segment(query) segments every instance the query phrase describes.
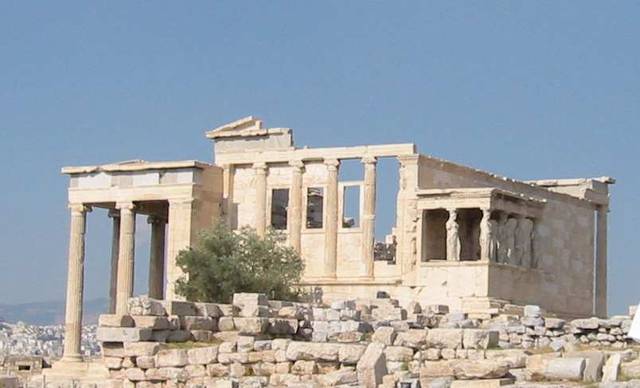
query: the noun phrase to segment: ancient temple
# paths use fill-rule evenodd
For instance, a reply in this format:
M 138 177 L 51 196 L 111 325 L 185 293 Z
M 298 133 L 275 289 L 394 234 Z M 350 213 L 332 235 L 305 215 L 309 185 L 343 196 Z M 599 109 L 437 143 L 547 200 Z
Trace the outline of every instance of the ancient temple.
M 134 260 L 150 260 L 149 295 L 155 298 L 175 299 L 174 282 L 182 275 L 174 260 L 179 251 L 194 243 L 198 231 L 222 221 L 236 228 L 249 225 L 262 235 L 270 228 L 280 231 L 307 262 L 303 284 L 319 292 L 325 300 L 352 297 L 373 297 L 381 290 L 402 301 L 416 300 L 428 304 L 445 304 L 458 309 L 490 308 L 496 303 L 534 304 L 564 316 L 606 315 L 607 269 L 607 214 L 609 210 L 609 185 L 614 183 L 613 178 L 556 179 L 536 181 L 518 181 L 418 153 L 415 144 L 393 144 L 327 148 L 295 148 L 291 128 L 265 128 L 260 119 L 248 117 L 206 132 L 206 137 L 213 141 L 214 163 L 191 161 L 159 162 L 131 161 L 104 165 L 62 168 L 70 178 L 69 193 L 71 220 L 66 321 L 68 337 L 64 354 L 67 360 L 79 359 L 79 336 L 82 316 L 85 222 L 91 208 L 106 208 L 113 220 L 111 290 L 111 312 L 126 314 L 127 300 L 132 295 Z M 376 226 L 377 192 L 380 185 L 397 185 L 397 198 L 386 206 L 395 209 L 395 226 L 380 239 Z M 152 226 L 150 258 L 134 258 L 135 218 L 145 216 Z M 377 178 L 377 164 L 384 159 L 397 160 L 399 181 L 389 182 Z M 341 181 L 339 171 L 346 160 L 361 161 L 362 180 Z

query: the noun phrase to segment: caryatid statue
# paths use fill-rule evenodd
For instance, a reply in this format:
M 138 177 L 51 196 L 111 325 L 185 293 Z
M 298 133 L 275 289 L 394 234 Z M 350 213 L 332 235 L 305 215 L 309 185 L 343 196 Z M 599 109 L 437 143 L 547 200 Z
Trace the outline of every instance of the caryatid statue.
M 518 256 L 519 264 L 527 268 L 532 267 L 532 245 L 533 229 L 534 225 L 532 220 L 527 218 L 523 218 L 519 220 L 517 230 L 516 228 L 515 248 L 517 256 Z
M 460 252 L 461 250 L 459 238 L 459 226 L 457 220 L 457 213 L 456 209 L 449 209 L 449 218 L 446 223 L 446 227 L 447 235 L 446 239 L 447 243 L 447 260 L 456 261 L 460 261 Z
M 491 219 L 491 213 L 490 209 L 483 209 L 483 215 L 480 226 L 480 240 L 481 260 L 496 262 L 497 260 L 497 221 Z
M 505 232 L 504 236 L 505 238 L 504 243 L 506 251 L 507 260 L 506 261 L 507 263 L 512 264 L 519 265 L 516 255 L 515 251 L 516 229 L 518 225 L 518 222 L 516 218 L 509 218 L 505 225 Z
M 497 262 L 504 263 L 508 262 L 506 240 L 507 242 L 507 233 L 506 226 L 508 219 L 508 215 L 503 212 L 499 212 L 499 218 L 497 222 L 497 231 L 496 235 L 497 249 Z

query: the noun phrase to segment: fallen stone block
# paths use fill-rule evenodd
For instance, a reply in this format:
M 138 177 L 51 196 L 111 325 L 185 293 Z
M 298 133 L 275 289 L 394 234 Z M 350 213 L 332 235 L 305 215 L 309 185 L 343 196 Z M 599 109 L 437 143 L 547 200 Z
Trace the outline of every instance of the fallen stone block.
M 99 327 L 134 327 L 134 322 L 130 315 L 105 314 L 101 314 L 99 317 L 98 324 Z
M 426 346 L 427 340 L 427 331 L 423 329 L 410 329 L 398 333 L 395 340 L 393 344 L 397 346 L 403 346 L 410 347 L 416 349 L 420 349 Z
M 163 301 L 165 310 L 168 315 L 184 316 L 197 316 L 197 310 L 195 304 L 192 302 L 182 301 L 168 300 Z
M 381 343 L 388 346 L 393 344 L 394 340 L 395 340 L 397 335 L 394 328 L 386 326 L 382 326 L 377 328 L 372 336 L 372 341 L 375 342 Z
M 561 353 L 557 352 L 551 353 L 545 353 L 529 355 L 526 360 L 526 368 L 529 374 L 532 378 L 537 379 L 544 378 L 546 368 L 549 362 L 554 359 L 561 357 Z
M 587 319 L 578 319 L 571 321 L 571 325 L 575 328 L 583 330 L 594 330 L 598 329 L 600 324 L 600 320 L 597 318 L 589 318 Z
M 153 356 L 166 347 L 166 345 L 155 342 L 129 342 L 124 344 L 124 349 L 123 353 L 125 357 L 151 356 Z
M 260 317 L 246 318 L 233 318 L 234 325 L 240 334 L 247 335 L 257 335 L 266 333 L 269 326 L 269 319 Z
M 169 367 L 182 367 L 188 364 L 188 355 L 187 350 L 183 349 L 165 349 L 159 351 L 156 355 L 156 365 L 158 368 Z
M 384 350 L 385 357 L 387 361 L 404 362 L 410 362 L 413 358 L 414 352 L 412 348 L 399 346 L 387 346 Z
M 367 347 L 364 353 L 358 362 L 356 368 L 359 384 L 366 388 L 377 388 L 382 382 L 383 376 L 387 374 L 386 363 L 384 352 L 384 345 L 377 343 L 370 343 Z
M 338 357 L 338 361 L 345 364 L 355 365 L 362 356 L 366 349 L 366 345 L 354 344 L 349 344 L 347 345 L 341 345 L 339 348 Z
M 510 369 L 521 368 L 526 368 L 527 355 L 525 351 L 521 349 L 493 349 L 485 351 L 485 358 L 488 359 L 495 360 L 507 365 Z
M 199 365 L 212 364 L 217 362 L 218 352 L 218 346 L 208 346 L 210 347 L 193 348 L 188 350 L 187 353 L 188 364 L 195 365 Z
M 565 354 L 565 357 L 570 358 L 585 358 L 585 366 L 583 374 L 583 380 L 589 382 L 599 382 L 602 377 L 602 371 L 604 364 L 605 360 L 605 356 L 604 352 L 598 351 L 583 351 L 579 352 L 569 352 Z
M 584 358 L 557 358 L 549 360 L 544 374 L 547 379 L 554 380 L 560 380 L 581 381 L 583 378 L 583 374 L 586 363 Z
M 195 316 L 180 316 L 180 328 L 183 330 L 207 330 L 212 331 L 217 330 L 217 321 L 213 318 L 209 317 Z
M 609 383 L 618 381 L 620 368 L 622 357 L 620 353 L 614 353 L 608 358 L 603 368 L 603 372 L 602 381 L 604 383 Z
M 455 377 L 462 380 L 483 379 L 497 379 L 505 377 L 508 373 L 509 369 L 506 364 L 495 360 L 476 360 L 472 361 L 468 360 L 459 360 L 453 362 L 453 369 Z
M 135 327 L 146 328 L 154 330 L 169 330 L 172 326 L 167 317 L 163 316 L 141 315 L 132 315 L 131 317 L 135 324 Z
M 194 304 L 197 314 L 197 315 L 206 317 L 217 318 L 223 316 L 222 311 L 218 304 L 213 303 L 195 302 Z
M 420 369 L 419 373 L 421 378 L 433 378 L 454 376 L 453 363 L 455 361 L 446 360 L 444 361 L 426 361 Z
M 354 385 L 358 380 L 356 371 L 352 368 L 347 367 L 320 375 L 319 374 L 316 378 L 318 382 L 322 386 L 337 386 Z
M 150 298 L 147 296 L 140 296 L 136 297 L 129 298 L 128 303 L 128 308 L 129 314 L 134 315 L 147 315 L 162 316 L 167 315 L 166 310 L 162 302 L 162 301 Z
M 505 386 L 511 386 L 515 380 L 512 378 L 502 378 L 500 379 L 472 380 L 468 380 L 452 381 L 449 388 L 495 388 Z M 555 388 L 560 388 L 559 386 Z
M 463 329 L 463 347 L 466 349 L 485 349 L 495 348 L 498 346 L 499 338 L 499 332 L 497 331 L 480 329 Z
M 542 311 L 539 305 L 527 305 L 525 306 L 524 307 L 524 316 L 527 317 L 539 317 L 542 315 Z
M 463 344 L 463 329 L 431 329 L 426 332 L 426 342 L 428 347 L 433 347 L 441 349 L 455 349 L 462 348 Z
M 373 309 L 371 313 L 374 320 L 391 321 L 402 321 L 407 319 L 407 312 L 405 309 L 397 307 L 395 308 L 383 308 L 380 307 Z
M 105 327 L 98 327 L 96 334 L 96 339 L 101 342 L 124 342 L 147 341 L 151 339 L 152 333 L 152 329 L 140 328 L 127 328 Z

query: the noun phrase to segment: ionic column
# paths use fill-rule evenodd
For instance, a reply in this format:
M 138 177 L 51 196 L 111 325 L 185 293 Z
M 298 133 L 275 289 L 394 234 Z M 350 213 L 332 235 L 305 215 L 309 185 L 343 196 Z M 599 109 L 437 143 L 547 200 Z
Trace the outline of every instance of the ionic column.
M 148 287 L 148 291 L 149 297 L 156 299 L 163 299 L 164 295 L 164 288 L 165 232 L 166 220 L 157 216 L 149 216 L 147 221 L 151 226 L 150 257 Z
M 265 235 L 266 231 L 266 187 L 267 183 L 266 178 L 267 167 L 265 163 L 255 163 L 253 166 L 255 173 L 255 192 L 256 198 L 255 223 L 256 233 L 261 237 Z
M 65 311 L 65 334 L 64 343 L 63 360 L 68 361 L 82 361 L 81 348 L 81 339 L 83 303 L 84 273 L 85 238 L 86 224 L 86 214 L 91 208 L 83 204 L 70 204 L 71 211 L 70 232 L 68 262 L 68 270 L 66 304 Z
M 376 163 L 377 161 L 375 157 L 366 157 L 361 160 L 364 165 L 363 209 L 361 222 L 362 234 L 362 252 L 361 254 L 365 270 L 364 275 L 369 278 L 372 278 L 374 274 L 374 261 L 375 217 L 376 195 Z
M 292 176 L 288 207 L 289 229 L 289 238 L 291 246 L 299 253 L 301 248 L 302 209 L 302 176 L 304 165 L 303 161 L 293 161 L 289 163 L 292 168 Z
M 608 205 L 600 205 L 597 210 L 596 248 L 595 279 L 595 293 L 594 297 L 595 303 L 595 314 L 599 317 L 607 317 L 607 231 L 608 227 L 607 223 L 608 213 Z
M 128 299 L 133 295 L 134 275 L 134 260 L 135 238 L 135 217 L 134 204 L 131 202 L 125 202 L 116 204 L 116 208 L 120 210 L 120 230 L 117 285 L 116 300 L 116 314 L 121 315 L 126 315 L 128 310 Z
M 326 221 L 324 226 L 325 230 L 325 250 L 324 277 L 336 278 L 337 260 L 337 242 L 338 220 L 338 173 L 339 161 L 336 159 L 328 159 L 324 162 L 327 167 L 328 172 L 327 183 L 325 218 Z
M 194 235 L 196 215 L 198 211 L 198 201 L 192 198 L 184 198 L 182 199 L 173 199 L 169 200 L 168 232 L 166 268 L 166 278 L 165 299 L 170 300 L 184 300 L 184 297 L 176 293 L 176 285 L 179 279 L 186 275 L 177 264 L 176 260 L 180 251 L 191 246 L 194 241 Z
M 446 237 L 447 245 L 447 261 L 460 261 L 460 253 L 459 226 L 457 220 L 457 209 L 448 209 L 449 214 L 449 218 L 446 223 L 446 231 L 447 233 Z
M 116 307 L 117 280 L 118 268 L 119 245 L 120 231 L 120 213 L 115 209 L 109 209 L 108 215 L 112 220 L 112 233 L 111 256 L 111 269 L 110 278 L 109 301 L 109 314 L 114 314 Z

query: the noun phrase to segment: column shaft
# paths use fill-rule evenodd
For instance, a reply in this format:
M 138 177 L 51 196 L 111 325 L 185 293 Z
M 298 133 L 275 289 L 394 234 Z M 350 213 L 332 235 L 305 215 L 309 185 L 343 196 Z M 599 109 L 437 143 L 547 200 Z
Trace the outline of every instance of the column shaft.
M 81 348 L 81 339 L 83 303 L 84 273 L 86 214 L 90 209 L 86 206 L 82 204 L 71 204 L 71 210 L 70 233 L 68 263 L 67 293 L 66 297 L 65 318 L 65 333 L 63 359 L 67 361 L 82 361 Z
M 177 265 L 176 260 L 180 251 L 191 246 L 193 242 L 193 232 L 195 229 L 195 216 L 198 205 L 196 200 L 191 198 L 169 200 L 168 237 L 167 244 L 166 277 L 165 298 L 168 300 L 184 300 L 184 298 L 176 293 L 175 287 L 178 280 L 185 275 L 181 268 Z
M 255 223 L 256 233 L 260 236 L 264 236 L 266 232 L 266 188 L 267 184 L 266 179 L 266 174 L 267 168 L 265 163 L 257 163 L 253 165 L 255 173 L 255 192 L 256 198 Z
M 324 226 L 325 232 L 325 250 L 324 277 L 336 278 L 337 260 L 337 242 L 338 220 L 338 170 L 339 162 L 336 158 L 331 160 L 324 160 L 328 170 L 326 200 L 325 219 L 326 221 Z
M 154 216 L 148 217 L 148 222 L 151 226 L 150 257 L 149 269 L 148 290 L 149 297 L 156 299 L 164 299 L 164 277 L 165 245 L 165 229 L 166 221 L 160 217 Z
M 122 315 L 126 315 L 128 311 L 128 299 L 133 295 L 134 277 L 134 260 L 135 238 L 135 215 L 133 203 L 130 202 L 126 203 L 118 203 L 116 208 L 120 209 L 120 230 L 119 249 L 116 303 L 116 314 Z
M 492 237 L 491 235 L 492 231 L 490 229 L 490 218 L 491 214 L 490 209 L 482 209 L 482 218 L 480 224 L 480 260 L 486 262 L 490 261 L 490 250 Z
M 108 312 L 111 314 L 115 313 L 116 306 L 117 284 L 118 263 L 119 251 L 120 225 L 120 216 L 118 211 L 114 209 L 109 211 L 109 217 L 112 218 L 112 233 L 111 256 L 111 270 L 110 277 L 109 300 L 109 308 Z
M 460 254 L 459 225 L 457 221 L 457 209 L 449 209 L 449 218 L 446 224 L 447 253 L 447 261 L 460 261 Z
M 597 210 L 596 249 L 595 272 L 595 293 L 594 297 L 595 303 L 595 314 L 600 317 L 607 317 L 607 252 L 608 206 L 604 205 L 600 205 Z
M 289 225 L 289 240 L 292 247 L 299 253 L 301 252 L 301 239 L 302 217 L 302 175 L 304 166 L 302 161 L 296 161 L 289 164 L 292 166 L 292 173 L 291 186 L 289 196 L 289 207 L 288 211 Z
M 374 277 L 374 258 L 375 226 L 376 189 L 376 158 L 364 158 L 362 161 L 364 165 L 363 209 L 363 213 L 361 221 L 362 235 L 362 253 L 361 253 L 364 269 L 364 276 L 370 278 Z

